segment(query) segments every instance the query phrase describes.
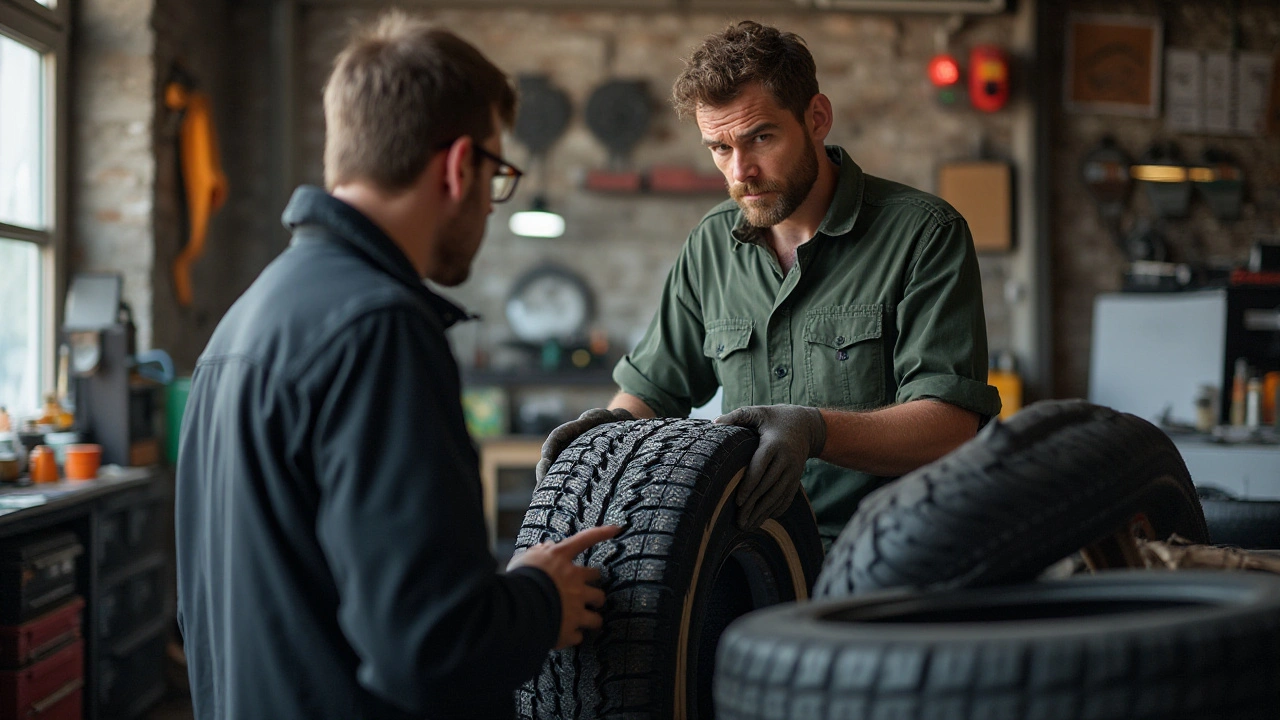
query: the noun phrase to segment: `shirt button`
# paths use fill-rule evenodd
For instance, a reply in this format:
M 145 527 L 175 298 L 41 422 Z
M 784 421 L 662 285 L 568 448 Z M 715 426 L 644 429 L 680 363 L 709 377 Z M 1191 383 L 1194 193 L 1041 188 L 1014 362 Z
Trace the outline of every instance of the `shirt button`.
M 787 374 L 787 368 L 780 366 L 775 369 L 774 373 L 776 377 L 780 379 L 785 378 Z
M 835 339 L 835 343 L 838 345 L 843 345 L 846 339 L 842 336 L 837 336 Z
M 723 344 L 721 344 L 717 346 L 716 352 L 719 354 L 723 354 L 725 347 Z
M 840 361 L 844 361 L 848 359 L 848 353 L 844 349 L 837 351 L 836 357 Z

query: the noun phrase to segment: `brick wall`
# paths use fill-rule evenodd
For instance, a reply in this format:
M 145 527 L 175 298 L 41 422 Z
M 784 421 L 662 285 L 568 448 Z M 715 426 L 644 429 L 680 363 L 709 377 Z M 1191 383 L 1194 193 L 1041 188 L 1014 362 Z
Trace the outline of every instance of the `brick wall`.
M 124 275 L 124 297 L 133 310 L 140 347 L 150 347 L 152 333 L 153 214 L 156 161 L 152 154 L 154 63 L 154 37 L 149 26 L 152 0 L 82 0 L 72 4 L 75 25 L 72 37 L 72 105 L 70 202 L 71 207 L 68 260 L 71 271 L 116 271 Z
M 282 169 L 278 168 L 270 131 L 279 99 L 270 84 L 270 34 L 272 18 L 269 4 L 223 0 L 81 0 L 75 4 L 72 94 L 72 225 L 68 272 L 115 271 L 125 274 L 125 298 L 133 310 L 140 349 L 159 347 L 171 353 L 180 372 L 189 372 L 220 318 L 263 268 L 284 246 L 288 238 L 278 221 Z M 184 213 L 185 199 L 178 162 L 179 115 L 164 108 L 163 93 L 174 66 L 179 64 L 212 100 L 222 161 L 230 186 L 227 203 L 211 220 L 204 253 L 192 266 L 194 301 L 189 308 L 176 304 L 171 264 L 188 241 Z
M 1280 143 L 1274 138 L 1240 138 L 1177 134 L 1166 131 L 1162 117 L 1148 120 L 1096 114 L 1070 114 L 1061 109 L 1060 94 L 1055 97 L 1054 134 L 1051 157 L 1052 199 L 1051 224 L 1052 248 L 1055 392 L 1061 398 L 1087 395 L 1092 305 L 1097 293 L 1118 290 L 1125 263 L 1124 256 L 1099 222 L 1095 207 L 1077 173 L 1081 158 L 1107 133 L 1136 160 L 1156 138 L 1176 140 L 1186 160 L 1198 160 L 1206 147 L 1217 147 L 1233 153 L 1245 170 L 1248 199 L 1241 221 L 1221 222 L 1214 218 L 1203 201 L 1193 198 L 1190 218 L 1168 221 L 1163 226 L 1174 260 L 1232 264 L 1242 262 L 1256 236 L 1280 236 Z M 1230 3 L 1201 0 L 1165 4 L 1152 0 L 1072 0 L 1072 12 L 1124 13 L 1158 17 L 1165 8 L 1165 47 L 1223 50 L 1230 46 Z M 1239 3 L 1241 49 L 1274 52 L 1280 47 L 1280 3 L 1267 0 L 1247 0 Z M 1135 188 L 1123 220 L 1126 230 L 1139 219 L 1152 214 L 1144 193 Z
M 592 89 L 614 76 L 647 81 L 653 100 L 651 129 L 632 154 L 632 166 L 642 168 L 661 163 L 681 164 L 715 171 L 694 125 L 678 123 L 666 100 L 672 83 L 682 66 L 679 58 L 704 37 L 735 18 L 711 14 L 450 10 L 424 12 L 477 45 L 508 73 L 545 73 L 570 96 L 575 110 L 569 128 L 546 159 L 546 191 L 552 206 L 569 220 L 565 236 L 551 241 L 514 237 L 507 229 L 508 214 L 527 205 L 537 180 L 530 177 L 512 201 L 494 212 L 471 281 L 446 293 L 485 318 L 481 327 L 460 330 L 455 339 L 465 361 L 477 340 L 495 348 L 510 335 L 503 316 L 503 304 L 516 277 L 538 263 L 555 262 L 577 270 L 586 278 L 597 298 L 596 324 L 618 342 L 629 343 L 648 325 L 667 271 L 687 234 L 718 197 L 613 196 L 581 190 L 581 176 L 589 169 L 606 167 L 609 155 L 587 128 L 581 114 Z M 832 99 L 837 121 L 828 142 L 843 145 L 866 171 L 933 191 L 937 166 L 941 161 L 972 158 L 981 143 L 998 159 L 1012 156 L 1012 118 L 1008 112 L 987 117 L 968 109 L 949 111 L 937 107 L 923 70 L 935 50 L 934 35 L 942 20 L 936 17 L 835 14 L 752 15 L 802 35 L 815 53 L 822 90 Z M 297 153 L 300 180 L 320 184 L 322 177 L 323 118 L 319 92 L 352 22 L 373 18 L 373 10 L 325 4 L 301 7 L 298 23 Z M 991 347 L 1009 347 L 1011 332 L 1003 289 L 1008 257 L 993 255 L 982 258 Z M 1009 43 L 1014 19 L 1009 15 L 972 19 L 952 40 L 958 52 L 980 42 Z M 505 149 L 517 165 L 528 165 L 527 152 L 512 140 Z
M 237 156 L 225 150 L 225 133 L 231 127 L 231 138 L 238 136 L 227 102 L 239 93 L 229 93 L 228 31 L 228 9 L 225 0 L 206 0 L 195 3 L 184 0 L 155 0 L 151 21 L 155 39 L 154 63 L 155 75 L 152 106 L 156 118 L 152 149 L 156 167 L 154 229 L 154 265 L 152 270 L 154 346 L 167 350 L 181 369 L 190 370 L 217 322 L 243 287 L 233 287 L 239 261 L 229 238 L 227 216 L 221 212 L 212 217 L 203 255 L 192 265 L 193 303 L 187 308 L 177 303 L 171 265 L 188 241 L 185 219 L 185 196 L 180 172 L 178 144 L 181 114 L 164 107 L 164 90 L 175 66 L 181 67 L 193 81 L 196 90 L 210 95 L 215 113 L 214 122 L 224 137 L 223 163 L 234 169 Z

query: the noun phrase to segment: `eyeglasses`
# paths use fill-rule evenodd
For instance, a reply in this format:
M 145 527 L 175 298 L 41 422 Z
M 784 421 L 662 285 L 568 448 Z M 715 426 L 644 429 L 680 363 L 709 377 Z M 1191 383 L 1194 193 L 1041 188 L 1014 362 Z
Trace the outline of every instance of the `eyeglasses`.
M 493 160 L 498 166 L 491 180 L 491 202 L 496 203 L 501 203 L 510 199 L 514 192 L 519 180 L 525 173 L 503 158 L 486 150 L 478 142 L 473 144 L 475 162 L 478 166 L 483 159 Z M 442 150 L 451 146 L 455 140 L 438 144 L 437 150 Z
M 491 202 L 500 203 L 507 201 L 513 194 L 520 178 L 525 173 L 501 157 L 486 150 L 477 143 L 473 146 L 478 158 L 487 158 L 495 162 L 498 167 L 491 179 Z

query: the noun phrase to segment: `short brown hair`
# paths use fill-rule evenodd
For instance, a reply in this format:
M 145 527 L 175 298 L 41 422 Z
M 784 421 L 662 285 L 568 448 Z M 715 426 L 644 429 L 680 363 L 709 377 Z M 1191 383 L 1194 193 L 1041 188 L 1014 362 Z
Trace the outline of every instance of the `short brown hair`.
M 324 159 L 326 188 L 355 180 L 366 180 L 387 191 L 403 190 L 419 176 L 432 155 L 448 143 L 466 134 L 479 142 L 494 134 L 493 111 L 509 127 L 515 115 L 515 95 L 507 76 L 472 45 L 448 31 L 399 11 L 388 11 L 368 26 L 359 29 L 337 57 L 324 91 L 326 131 Z
M 672 94 L 673 105 L 681 118 L 693 117 L 700 106 L 720 107 L 732 102 L 748 84 L 759 83 L 781 107 L 790 111 L 802 122 L 810 100 L 819 92 L 814 59 L 800 36 L 752 21 L 742 21 L 706 38 L 685 62 L 685 69 L 675 81 Z

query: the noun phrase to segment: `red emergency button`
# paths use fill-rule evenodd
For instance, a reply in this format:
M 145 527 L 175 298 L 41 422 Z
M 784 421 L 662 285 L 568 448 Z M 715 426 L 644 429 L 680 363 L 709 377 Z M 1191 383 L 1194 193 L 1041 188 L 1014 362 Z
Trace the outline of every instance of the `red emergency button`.
M 969 74 L 969 96 L 974 107 L 985 112 L 994 112 L 1003 108 L 1009 99 L 1009 64 L 1006 56 L 1001 48 L 990 45 L 982 45 L 973 48 L 970 55 Z

